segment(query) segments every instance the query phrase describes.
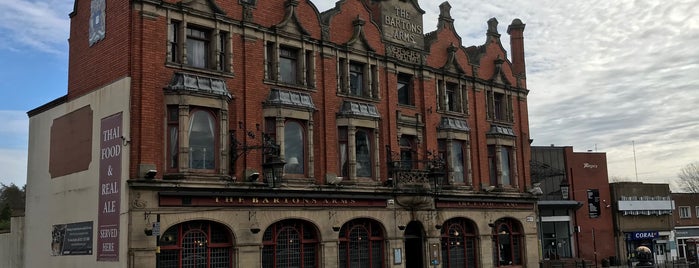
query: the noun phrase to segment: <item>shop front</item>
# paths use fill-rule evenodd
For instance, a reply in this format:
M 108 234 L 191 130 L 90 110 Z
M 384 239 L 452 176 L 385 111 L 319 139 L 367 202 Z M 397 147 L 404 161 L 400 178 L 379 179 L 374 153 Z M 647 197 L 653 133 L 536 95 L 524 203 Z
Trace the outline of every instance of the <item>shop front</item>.
M 678 257 L 689 262 L 697 262 L 698 250 L 697 244 L 699 244 L 699 228 L 695 227 L 693 228 L 679 228 L 675 229 L 675 235 L 677 243 L 677 249 Z
M 628 257 L 637 262 L 639 256 L 637 256 L 639 248 L 646 248 L 650 250 L 654 260 L 654 263 L 665 263 L 667 260 L 668 243 L 667 243 L 670 234 L 668 232 L 650 231 L 642 231 L 638 232 L 625 232 L 626 247 L 626 251 L 630 253 Z

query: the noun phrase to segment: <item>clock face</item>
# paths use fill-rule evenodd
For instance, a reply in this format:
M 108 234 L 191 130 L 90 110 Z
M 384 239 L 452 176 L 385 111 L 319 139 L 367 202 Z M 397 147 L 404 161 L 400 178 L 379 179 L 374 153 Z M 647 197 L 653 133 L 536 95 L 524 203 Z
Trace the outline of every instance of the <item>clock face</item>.
M 105 0 L 91 0 L 91 12 L 89 24 L 89 42 L 90 46 L 105 38 Z

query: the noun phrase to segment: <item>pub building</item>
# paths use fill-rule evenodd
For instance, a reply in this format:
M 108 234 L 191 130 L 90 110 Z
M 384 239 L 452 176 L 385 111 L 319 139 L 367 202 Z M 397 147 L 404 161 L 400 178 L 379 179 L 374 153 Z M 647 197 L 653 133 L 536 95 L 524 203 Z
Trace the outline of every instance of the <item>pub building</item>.
M 439 19 L 422 24 L 425 12 L 415 0 L 340 0 L 330 9 L 322 12 L 309 0 L 258 1 L 254 0 L 122 1 L 76 0 L 70 19 L 68 94 L 29 112 L 30 122 L 26 225 L 25 267 L 526 267 L 538 267 L 536 198 L 530 190 L 530 145 L 522 21 L 514 18 L 508 27 L 510 60 L 502 43 L 499 22 L 495 17 L 485 22 L 484 40 L 463 40 L 457 33 L 448 1 L 438 5 Z

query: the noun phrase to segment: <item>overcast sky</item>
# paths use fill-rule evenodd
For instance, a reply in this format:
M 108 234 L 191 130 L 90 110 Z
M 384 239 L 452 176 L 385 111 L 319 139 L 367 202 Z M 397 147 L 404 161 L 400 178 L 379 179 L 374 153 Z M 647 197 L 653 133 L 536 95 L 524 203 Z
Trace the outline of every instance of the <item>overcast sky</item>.
M 699 111 L 699 22 L 699 0 L 674 0 L 670 2 L 657 0 L 573 1 L 548 0 L 510 1 L 501 0 L 473 1 L 451 0 L 452 15 L 464 46 L 484 44 L 488 18 L 497 17 L 504 47 L 509 50 L 509 37 L 505 30 L 514 18 L 519 18 L 527 25 L 524 34 L 528 84 L 530 91 L 528 99 L 531 135 L 535 145 L 573 146 L 575 151 L 606 151 L 610 177 L 633 181 L 656 182 L 670 182 L 675 180 L 680 169 L 691 162 L 699 161 Z M 28 123 L 26 112 L 65 94 L 67 90 L 67 43 L 69 28 L 68 14 L 72 11 L 73 0 L 0 0 L 0 123 L 0 183 L 25 185 L 26 171 Z M 418 0 L 426 13 L 423 18 L 426 33 L 436 29 L 439 1 Z M 319 11 L 331 9 L 336 1 L 316 0 Z

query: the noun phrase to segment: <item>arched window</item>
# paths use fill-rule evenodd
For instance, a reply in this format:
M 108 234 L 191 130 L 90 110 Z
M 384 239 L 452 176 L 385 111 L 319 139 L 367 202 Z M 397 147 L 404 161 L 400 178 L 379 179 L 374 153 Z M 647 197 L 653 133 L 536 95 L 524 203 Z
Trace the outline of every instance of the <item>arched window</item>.
M 262 268 L 290 267 L 309 268 L 318 267 L 318 241 L 316 228 L 307 222 L 296 220 L 288 220 L 278 222 L 266 229 L 263 236 L 262 263 Z
M 383 230 L 379 224 L 373 220 L 363 219 L 358 219 L 344 224 L 340 230 L 339 237 L 339 267 L 344 268 L 358 267 L 367 268 L 375 268 L 384 267 L 383 259 L 384 247 L 384 239 Z
M 289 120 L 285 125 L 284 141 L 285 157 L 285 174 L 305 174 L 305 145 L 304 134 L 305 132 L 303 126 L 297 121 Z
M 205 110 L 196 109 L 192 112 L 188 130 L 189 138 L 189 154 L 190 168 L 195 169 L 215 169 L 216 160 L 215 162 L 216 127 L 214 117 L 211 113 Z
M 232 252 L 233 246 L 232 238 L 228 228 L 218 223 L 206 221 L 190 221 L 173 226 L 163 233 L 160 239 L 160 243 L 161 251 L 158 255 L 158 268 L 190 268 L 188 267 L 205 268 L 213 267 L 220 268 L 233 267 L 233 256 Z
M 494 264 L 498 267 L 513 265 L 522 265 L 522 230 L 519 222 L 511 219 L 503 219 L 495 222 L 492 237 L 494 249 L 493 247 Z
M 442 255 L 443 267 L 447 268 L 458 267 L 460 268 L 465 267 L 477 267 L 478 245 L 477 240 L 477 236 L 474 225 L 471 221 L 464 219 L 452 219 L 443 224 L 441 235 Z

